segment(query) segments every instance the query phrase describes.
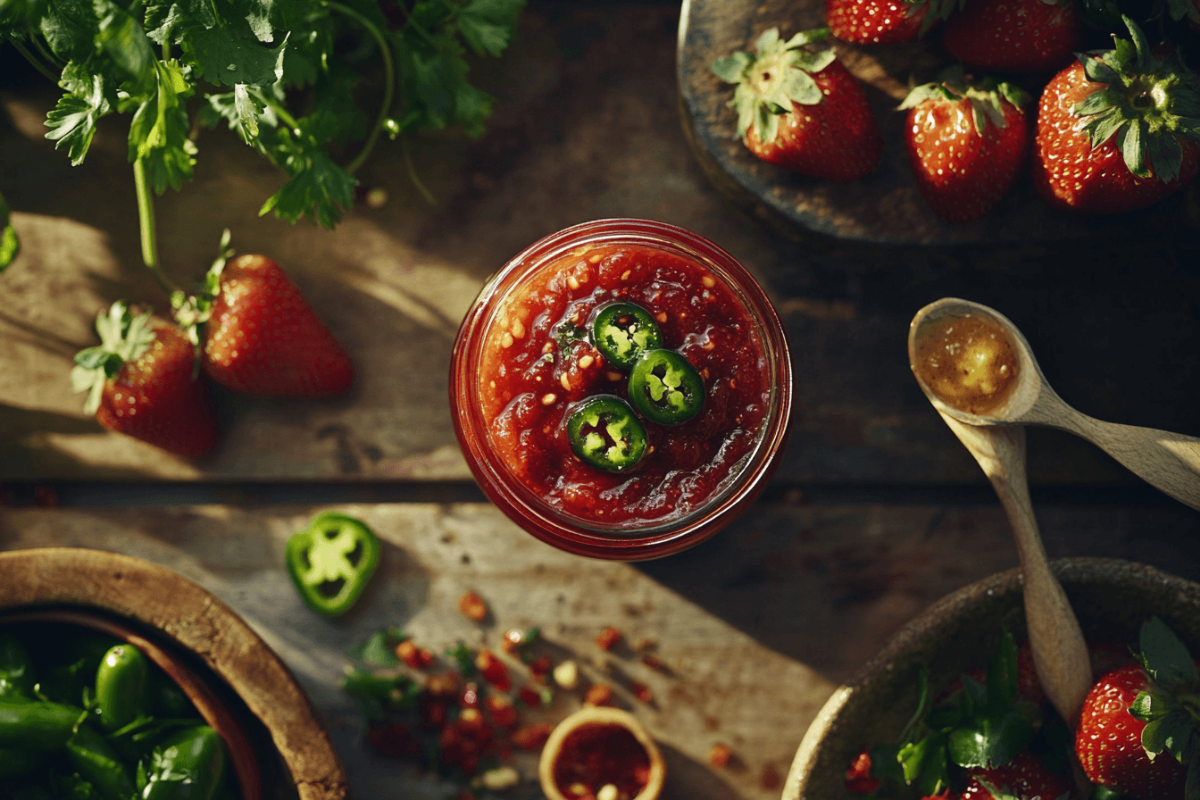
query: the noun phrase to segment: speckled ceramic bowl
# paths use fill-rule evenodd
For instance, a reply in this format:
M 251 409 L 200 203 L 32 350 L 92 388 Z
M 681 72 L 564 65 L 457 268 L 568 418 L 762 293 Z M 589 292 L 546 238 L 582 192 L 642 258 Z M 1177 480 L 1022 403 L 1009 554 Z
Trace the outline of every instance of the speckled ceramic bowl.
M 783 790 L 782 800 L 845 800 L 844 777 L 848 764 L 864 747 L 896 740 L 916 705 L 918 664 L 928 664 L 931 686 L 946 685 L 962 673 L 989 660 L 1003 627 L 1023 636 L 1025 626 L 1019 570 L 1009 570 L 965 587 L 934 604 L 894 636 L 878 655 L 835 691 L 809 728 L 798 749 Z M 1142 622 L 1150 615 L 1158 615 L 1198 654 L 1200 649 L 1200 586 L 1148 566 L 1115 559 L 1078 558 L 1055 561 L 1052 566 L 1071 602 L 1086 637 L 1135 642 Z
M 344 767 L 307 697 L 286 666 L 233 610 L 195 583 L 163 567 L 129 556 L 81 548 L 41 548 L 0 553 L 0 625 L 70 625 L 98 630 L 137 645 L 178 683 L 208 723 L 220 733 L 229 747 L 231 764 L 244 800 L 344 800 L 347 791 Z

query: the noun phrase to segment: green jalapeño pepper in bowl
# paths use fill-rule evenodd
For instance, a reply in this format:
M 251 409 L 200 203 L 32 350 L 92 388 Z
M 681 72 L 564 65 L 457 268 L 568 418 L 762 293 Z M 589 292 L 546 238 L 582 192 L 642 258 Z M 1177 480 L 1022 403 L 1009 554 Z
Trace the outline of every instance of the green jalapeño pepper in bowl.
M 335 512 L 323 512 L 314 518 L 307 529 L 295 533 L 287 542 L 285 555 L 288 571 L 303 601 L 317 613 L 331 617 L 341 616 L 352 608 L 372 577 L 378 565 L 382 550 L 381 542 L 368 527 L 355 518 Z

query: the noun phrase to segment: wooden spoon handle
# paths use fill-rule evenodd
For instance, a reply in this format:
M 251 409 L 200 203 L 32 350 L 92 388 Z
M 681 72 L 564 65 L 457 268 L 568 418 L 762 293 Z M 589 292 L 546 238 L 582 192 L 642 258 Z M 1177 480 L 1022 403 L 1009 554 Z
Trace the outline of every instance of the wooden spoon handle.
M 978 427 L 967 425 L 943 414 L 943 418 L 977 460 L 992 484 L 1009 519 L 1016 544 L 1022 572 L 1027 627 L 1037 674 L 1048 699 L 1072 728 L 1076 726 L 1083 703 L 1092 685 L 1092 672 L 1088 650 L 1081 629 L 1063 589 L 1051 571 L 1033 512 L 1026 476 L 1025 428 L 1020 426 Z
M 1194 509 L 1200 510 L 1200 439 L 1166 431 L 1104 422 L 1076 412 L 1065 421 L 1069 430 L 1096 444 L 1137 475 L 1160 490 Z

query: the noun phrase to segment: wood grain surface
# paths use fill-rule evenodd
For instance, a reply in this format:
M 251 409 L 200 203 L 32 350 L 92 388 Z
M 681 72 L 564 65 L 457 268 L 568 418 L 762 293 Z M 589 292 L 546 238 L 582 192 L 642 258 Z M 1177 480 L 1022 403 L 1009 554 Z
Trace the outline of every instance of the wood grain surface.
M 930 81 L 953 60 L 940 51 L 936 30 L 920 43 L 888 46 L 858 46 L 833 40 L 833 48 L 850 72 L 862 81 L 885 142 L 882 168 L 863 179 L 849 182 L 821 181 L 797 175 L 757 160 L 736 136 L 736 113 L 727 106 L 734 88 L 712 74 L 711 62 L 736 51 L 752 52 L 761 32 L 777 26 L 783 36 L 825 26 L 823 0 L 683 0 L 677 67 L 683 117 L 694 153 L 717 188 L 732 201 L 772 221 L 775 227 L 888 244 L 979 244 L 1123 237 L 1155 230 L 1167 232 L 1184 223 L 1186 196 L 1178 195 L 1152 209 L 1116 216 L 1083 216 L 1050 208 L 1034 192 L 1026 176 L 992 213 L 975 222 L 955 225 L 944 222 L 924 203 L 913 177 L 903 139 L 905 113 L 896 110 L 911 85 Z M 1025 86 L 1035 98 L 1044 79 L 1034 79 Z

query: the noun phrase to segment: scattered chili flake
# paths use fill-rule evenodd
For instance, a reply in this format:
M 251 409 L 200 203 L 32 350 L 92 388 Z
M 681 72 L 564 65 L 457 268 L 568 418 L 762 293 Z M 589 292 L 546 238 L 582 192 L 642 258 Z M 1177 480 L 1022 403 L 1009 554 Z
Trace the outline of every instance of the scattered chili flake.
M 504 652 L 511 654 L 517 653 L 525 642 L 525 633 L 519 629 L 513 628 L 505 632 L 502 645 Z
M 530 675 L 539 683 L 546 683 L 553 666 L 550 657 L 546 655 L 540 655 L 532 660 L 529 665 Z
M 763 769 L 760 778 L 760 783 L 763 789 L 769 790 L 773 790 L 779 787 L 781 779 L 779 774 L 774 765 L 766 764 Z
M 526 685 L 519 690 L 518 695 L 522 702 L 531 707 L 537 708 L 544 705 L 544 695 L 538 690 L 531 686 Z
M 483 678 L 489 683 L 501 691 L 508 691 L 511 687 L 511 679 L 507 667 L 490 650 L 482 649 L 476 654 L 475 664 Z
M 644 703 L 650 703 L 653 699 L 653 693 L 647 685 L 635 680 L 630 681 L 629 689 L 638 700 Z
M 612 704 L 612 688 L 606 684 L 601 684 L 597 683 L 589 687 L 586 692 L 583 701 L 584 706 L 604 706 Z
M 449 672 L 430 675 L 426 683 L 426 689 L 427 693 L 435 697 L 450 697 L 454 696 L 458 689 L 459 679 L 455 673 Z
M 484 703 L 494 725 L 503 729 L 510 729 L 516 726 L 518 719 L 518 711 L 509 699 L 501 695 L 492 694 L 486 697 Z
M 643 653 L 640 658 L 641 662 L 646 666 L 654 670 L 664 674 L 670 674 L 671 670 L 660 658 L 650 653 Z
M 395 647 L 395 655 L 408 666 L 414 669 L 425 669 L 431 667 L 434 662 L 433 654 L 424 648 L 420 648 L 411 640 L 404 640 Z
M 596 639 L 596 645 L 605 651 L 609 651 L 621 640 L 622 636 L 620 632 L 614 627 L 609 626 L 603 629 L 598 635 Z
M 710 765 L 716 768 L 725 768 L 730 762 L 732 755 L 731 749 L 726 745 L 718 743 L 713 745 L 710 750 L 708 758 Z
M 511 739 L 512 745 L 522 750 L 531 751 L 539 749 L 543 746 L 553 730 L 553 726 L 549 723 L 535 723 L 519 728 L 513 732 Z
M 845 787 L 847 791 L 854 793 L 867 794 L 875 792 L 881 785 L 882 781 L 872 776 L 871 769 L 872 765 L 870 755 L 867 750 L 863 750 L 855 758 L 845 772 Z
M 460 598 L 458 606 L 460 611 L 468 618 L 477 622 L 482 621 L 487 617 L 488 611 L 487 605 L 484 602 L 475 592 L 467 592 Z

